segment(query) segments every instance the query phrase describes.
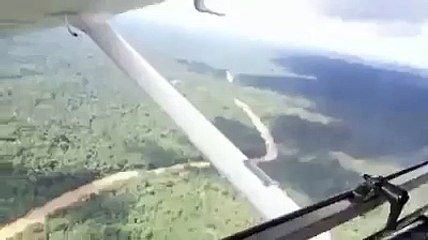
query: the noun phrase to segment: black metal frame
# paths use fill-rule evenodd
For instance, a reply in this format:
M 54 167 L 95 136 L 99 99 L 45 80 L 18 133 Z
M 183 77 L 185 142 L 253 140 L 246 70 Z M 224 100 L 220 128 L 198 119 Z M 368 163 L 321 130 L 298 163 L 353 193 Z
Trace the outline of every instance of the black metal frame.
M 408 197 L 407 192 L 423 184 L 428 182 L 428 161 L 426 161 L 389 175 L 385 177 L 375 177 L 368 175 L 364 175 L 365 181 L 356 188 L 337 195 L 331 198 L 310 206 L 253 227 L 223 239 L 228 240 L 243 239 L 247 240 L 254 239 L 272 240 L 291 239 L 307 239 L 315 236 L 367 212 L 377 207 L 386 201 L 390 202 L 391 210 L 384 231 L 395 229 L 400 222 L 397 222 L 403 206 L 407 201 Z

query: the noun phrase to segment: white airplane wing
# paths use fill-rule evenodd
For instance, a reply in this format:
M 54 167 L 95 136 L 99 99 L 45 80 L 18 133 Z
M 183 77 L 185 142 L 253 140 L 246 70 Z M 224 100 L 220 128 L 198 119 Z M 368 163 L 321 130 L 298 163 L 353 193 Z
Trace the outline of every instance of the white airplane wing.
M 27 28 L 33 28 L 60 25 L 64 25 L 64 16 L 69 16 L 88 13 L 92 13 L 112 15 L 139 8 L 163 2 L 165 0 L 0 0 L 0 30 L 6 29 Z

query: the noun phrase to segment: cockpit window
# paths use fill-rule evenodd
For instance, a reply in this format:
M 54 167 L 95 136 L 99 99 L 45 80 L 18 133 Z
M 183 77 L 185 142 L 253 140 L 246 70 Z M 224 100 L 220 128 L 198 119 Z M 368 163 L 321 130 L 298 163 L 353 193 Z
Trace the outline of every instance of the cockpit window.
M 189 5 L 167 2 L 122 14 L 111 19 L 110 24 L 142 56 L 190 103 L 241 152 L 247 159 L 236 159 L 267 187 L 276 186 L 295 206 L 304 207 L 355 187 L 362 181 L 361 174 L 385 175 L 421 161 L 427 156 L 428 134 L 428 113 L 424 103 L 428 101 L 427 26 L 416 11 L 410 20 L 396 12 L 400 4 L 388 4 L 389 16 L 375 16 L 364 7 L 360 16 L 326 2 L 298 1 L 271 4 L 254 1 L 237 1 L 224 8 L 215 5 L 205 6 L 220 14 L 202 15 Z M 0 239 L 26 238 L 31 239 L 198 239 L 220 239 L 265 221 L 267 216 L 242 192 L 217 167 L 150 95 L 117 66 L 87 35 L 68 25 L 51 28 L 0 32 L 0 176 Z M 388 209 L 386 205 L 332 230 L 331 237 L 339 239 L 361 239 L 384 225 Z M 425 204 L 426 186 L 413 191 L 407 213 Z M 207 134 L 207 141 L 220 152 L 225 149 Z M 195 120 L 194 129 L 202 132 L 206 130 Z M 79 34 L 73 38 L 67 28 Z M 185 107 L 175 104 L 177 109 L 187 111 Z M 266 196 L 266 203 L 276 201 Z M 428 9 L 423 3 L 418 7 Z

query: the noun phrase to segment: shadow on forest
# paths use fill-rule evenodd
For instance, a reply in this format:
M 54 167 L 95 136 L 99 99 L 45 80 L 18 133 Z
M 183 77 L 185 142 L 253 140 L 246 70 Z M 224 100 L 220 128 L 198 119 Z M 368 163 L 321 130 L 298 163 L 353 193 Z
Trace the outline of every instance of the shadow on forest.
M 275 91 L 280 93 L 305 97 L 316 103 L 316 111 L 340 120 L 344 125 L 328 127 L 335 132 L 343 132 L 344 136 L 337 136 L 336 141 L 345 140 L 341 143 L 334 144 L 334 148 L 338 147 L 348 154 L 356 158 L 375 158 L 387 155 L 401 156 L 418 151 L 428 145 L 428 105 L 422 103 L 428 102 L 428 91 L 427 78 L 414 73 L 371 66 L 323 56 L 309 55 L 301 56 L 295 55 L 278 58 L 273 61 L 289 71 L 307 76 L 314 76 L 317 80 L 310 80 L 297 77 L 278 76 L 274 77 L 266 76 L 240 75 L 240 82 L 244 84 Z M 296 124 L 295 120 L 291 119 L 292 123 L 281 122 L 281 124 Z M 321 137 L 330 137 L 326 131 Z M 401 163 L 409 164 L 407 159 L 403 159 Z M 312 145 L 311 139 L 307 139 L 310 145 Z M 292 134 L 298 138 L 302 137 Z
M 312 201 L 322 200 L 332 195 L 349 189 L 357 184 L 360 180 L 360 175 L 356 172 L 348 170 L 342 167 L 337 159 L 332 158 L 328 153 L 330 149 L 340 146 L 341 139 L 347 137 L 346 130 L 336 131 L 337 127 L 331 127 L 320 124 L 307 122 L 293 116 L 281 116 L 276 119 L 274 126 L 275 137 L 280 148 L 285 148 L 291 144 L 302 150 L 298 153 L 291 156 L 285 156 L 280 154 L 277 160 L 260 165 L 265 172 L 273 178 L 281 183 L 284 187 L 291 188 L 304 193 L 310 197 Z M 219 117 L 215 119 L 215 125 L 237 146 L 250 158 L 265 155 L 265 144 L 256 130 L 248 127 L 238 121 Z M 309 155 L 314 160 L 306 161 L 302 160 Z M 327 140 L 320 138 L 325 136 Z
M 216 117 L 214 120 L 214 125 L 229 139 L 244 153 L 247 157 L 252 158 L 260 157 L 266 154 L 266 151 L 263 139 L 261 138 L 259 133 L 256 129 L 248 127 L 238 121 L 234 120 L 227 119 L 222 117 Z

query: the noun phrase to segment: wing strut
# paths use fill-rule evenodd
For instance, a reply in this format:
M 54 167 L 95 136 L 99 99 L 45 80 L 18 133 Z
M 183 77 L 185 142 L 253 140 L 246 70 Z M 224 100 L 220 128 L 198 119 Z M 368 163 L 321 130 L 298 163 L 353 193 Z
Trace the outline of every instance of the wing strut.
M 104 16 L 92 14 L 69 17 L 70 23 L 84 32 L 113 60 L 118 67 L 132 79 L 166 112 L 185 133 L 189 139 L 204 155 L 221 174 L 241 193 L 245 196 L 252 205 L 262 216 L 266 220 L 274 219 L 291 212 L 298 210 L 299 206 L 281 189 L 275 185 L 265 186 L 261 180 L 243 164 L 247 157 L 206 118 L 134 49 L 113 29 Z M 318 239 L 330 239 L 329 233 L 320 234 Z

